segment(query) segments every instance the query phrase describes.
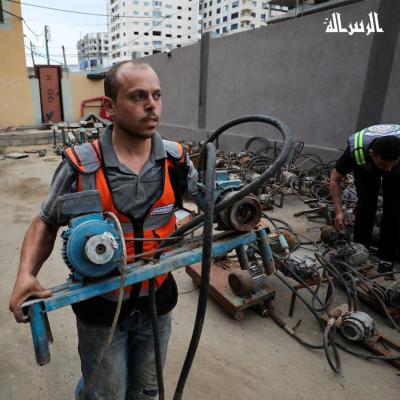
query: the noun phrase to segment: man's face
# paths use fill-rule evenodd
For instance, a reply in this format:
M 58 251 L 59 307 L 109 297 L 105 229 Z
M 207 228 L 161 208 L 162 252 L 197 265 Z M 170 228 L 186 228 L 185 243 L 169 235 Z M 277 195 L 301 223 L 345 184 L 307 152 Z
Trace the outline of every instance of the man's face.
M 117 73 L 117 77 L 119 84 L 118 94 L 115 101 L 109 99 L 109 109 L 112 113 L 114 125 L 136 138 L 145 139 L 152 137 L 156 132 L 162 108 L 161 93 L 159 80 L 155 72 L 150 68 L 134 68 L 128 64 L 124 64 Z
M 399 162 L 399 160 L 394 160 L 388 161 L 384 160 L 377 154 L 371 149 L 369 151 L 369 156 L 370 154 L 372 160 L 378 169 L 379 169 L 386 172 L 390 172 L 393 168 L 397 166 Z

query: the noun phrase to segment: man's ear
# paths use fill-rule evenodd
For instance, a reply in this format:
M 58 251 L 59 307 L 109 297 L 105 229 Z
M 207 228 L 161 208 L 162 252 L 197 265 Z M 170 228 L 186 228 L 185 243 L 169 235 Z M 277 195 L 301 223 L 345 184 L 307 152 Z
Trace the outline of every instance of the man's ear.
M 103 105 L 109 115 L 114 115 L 114 102 L 110 97 L 104 96 L 103 99 Z
M 369 149 L 368 154 L 369 152 L 369 155 L 373 157 L 377 155 L 376 154 L 372 149 Z

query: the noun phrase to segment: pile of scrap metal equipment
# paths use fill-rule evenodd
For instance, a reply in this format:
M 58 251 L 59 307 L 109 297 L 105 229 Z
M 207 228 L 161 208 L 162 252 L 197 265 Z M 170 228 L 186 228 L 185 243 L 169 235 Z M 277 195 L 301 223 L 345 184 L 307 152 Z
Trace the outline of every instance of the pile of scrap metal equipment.
M 368 250 L 362 245 L 352 242 L 354 211 L 357 198 L 353 176 L 349 175 L 343 183 L 342 200 L 345 208 L 346 230 L 338 232 L 333 225 L 335 210 L 329 191 L 329 176 L 335 162 L 324 163 L 318 155 L 304 153 L 304 142 L 294 142 L 284 165 L 262 186 L 252 193 L 253 203 L 258 200 L 261 207 L 261 223 L 271 227 L 266 236 L 273 253 L 274 264 L 277 270 L 274 274 L 293 292 L 288 316 L 293 317 L 296 298 L 300 298 L 321 325 L 324 333 L 322 343 L 318 345 L 309 343 L 299 337 L 295 329 L 289 327 L 276 313 L 273 308 L 274 292 L 266 287 L 258 263 L 260 256 L 259 249 L 252 243 L 244 249 L 236 249 L 236 255 L 214 258 L 211 272 L 210 295 L 237 320 L 244 319 L 244 309 L 252 306 L 263 316 L 270 316 L 288 333 L 301 343 L 311 348 L 324 349 L 329 363 L 335 372 L 339 372 L 341 367 L 338 348 L 367 359 L 379 359 L 389 361 L 396 367 L 400 367 L 400 342 L 381 334 L 371 316 L 360 310 L 360 301 L 385 317 L 391 327 L 400 332 L 397 324 L 400 320 L 400 282 L 395 279 L 395 273 L 377 273 L 376 247 L 378 242 L 381 214 L 382 198 L 378 202 L 378 210 L 372 238 L 372 249 Z M 276 159 L 281 152 L 280 144 L 263 137 L 251 137 L 240 153 L 217 151 L 217 186 L 220 190 L 231 185 L 241 186 L 258 178 Z M 267 212 L 275 207 L 283 208 L 286 196 L 296 196 L 309 208 L 294 214 L 295 218 L 303 215 L 315 222 L 322 221 L 320 240 L 318 244 L 303 236 L 295 233 L 287 222 L 272 218 Z M 347 340 L 361 344 L 376 355 L 360 353 L 348 348 L 336 335 L 336 330 Z M 334 306 L 336 296 L 336 285 L 343 287 L 348 298 L 347 305 Z M 196 160 L 205 143 L 187 142 L 192 159 Z M 186 268 L 195 283 L 200 282 L 200 266 L 193 265 Z M 312 253 L 303 256 L 289 255 L 300 247 L 305 248 Z M 299 289 L 306 289 L 309 294 L 310 300 L 300 294 Z M 266 272 L 271 274 L 273 267 Z
M 79 121 L 79 123 L 68 123 L 62 122 L 51 126 L 53 142 L 53 148 L 56 154 L 61 155 L 64 148 L 68 147 L 72 147 L 76 145 L 92 141 L 93 140 L 98 139 L 104 128 L 112 122 L 102 118 L 95 114 L 88 114 Z
M 108 339 L 101 351 L 102 357 L 112 339 L 123 297 L 122 287 L 150 279 L 150 297 L 156 353 L 156 363 L 160 400 L 165 399 L 158 341 L 154 288 L 155 276 L 186 266 L 186 271 L 199 286 L 198 307 L 192 337 L 173 398 L 177 400 L 182 398 L 184 388 L 200 339 L 209 294 L 237 320 L 243 319 L 245 310 L 251 307 L 265 317 L 269 316 L 297 341 L 312 348 L 325 350 L 329 363 L 337 373 L 340 369 L 339 348 L 367 358 L 378 358 L 397 363 L 398 355 L 388 354 L 387 345 L 396 346 L 395 342 L 379 334 L 371 317 L 359 310 L 358 297 L 362 300 L 361 291 L 377 306 L 386 311 L 391 323 L 398 329 L 391 307 L 396 307 L 400 292 L 394 284 L 387 288 L 375 280 L 377 274 L 370 275 L 373 267 L 364 267 L 369 255 L 366 250 L 350 242 L 346 236 L 325 228 L 322 235 L 327 248 L 325 252 L 315 254 L 315 258 L 290 256 L 290 252 L 307 243 L 284 222 L 269 217 L 265 212 L 275 206 L 282 207 L 284 197 L 290 195 L 308 199 L 305 203 L 313 207 L 305 213 L 310 218 L 322 217 L 331 223 L 332 213 L 327 186 L 330 164 L 324 164 L 317 156 L 302 154 L 303 143 L 293 143 L 288 129 L 284 123 L 272 117 L 258 115 L 241 117 L 226 123 L 214 132 L 204 143 L 188 146 L 199 171 L 199 191 L 203 196 L 203 210 L 182 225 L 168 238 L 163 238 L 157 250 L 136 255 L 134 260 L 127 259 L 124 239 L 119 222 L 112 213 L 104 213 L 96 189 L 65 195 L 60 202 L 63 213 L 70 216 L 69 226 L 62 234 L 63 242 L 62 255 L 71 272 L 66 283 L 52 288 L 52 297 L 30 300 L 21 305 L 21 314 L 30 322 L 37 363 L 42 366 L 50 361 L 49 344 L 52 340 L 47 312 L 118 289 L 120 294 L 117 309 Z M 272 276 L 277 277 L 297 297 L 301 299 L 317 320 L 323 333 L 321 344 L 312 344 L 303 339 L 278 316 L 272 307 L 275 291 L 271 288 Z M 250 140 L 241 154 L 216 152 L 213 142 L 224 132 L 238 124 L 260 122 L 276 128 L 283 138 L 280 145 L 258 137 Z M 363 343 L 379 355 L 364 355 L 347 348 L 335 334 L 339 330 L 346 339 Z M 336 290 L 336 283 L 342 284 L 348 296 L 348 309 L 332 310 Z M 356 198 L 349 179 L 344 195 L 349 217 Z M 312 294 L 310 301 L 300 293 L 300 286 Z M 328 287 L 326 298 L 321 300 L 320 289 Z M 85 384 L 87 391 L 97 370 Z M 261 144 L 254 152 L 249 149 L 257 143 Z M 313 166 L 307 170 L 301 167 L 311 162 Z

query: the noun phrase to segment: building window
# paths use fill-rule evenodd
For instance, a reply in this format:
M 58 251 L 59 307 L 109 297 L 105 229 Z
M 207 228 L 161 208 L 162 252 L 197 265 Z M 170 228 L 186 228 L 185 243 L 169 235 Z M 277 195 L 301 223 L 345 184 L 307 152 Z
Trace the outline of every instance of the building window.
M 161 36 L 161 31 L 153 31 L 152 34 L 153 32 L 153 36 Z
M 212 21 L 209 21 L 208 26 L 209 24 L 209 28 L 212 24 Z
M 239 13 L 237 12 L 232 14 L 231 15 L 231 19 L 239 18 L 238 17 Z
M 232 4 L 232 8 L 235 8 L 239 6 L 239 1 L 233 1 Z
M 216 12 L 218 15 L 221 11 L 221 8 L 217 8 Z
M 177 36 L 177 38 L 181 38 L 182 37 L 179 33 Z
M 172 38 L 172 34 L 165 34 L 166 37 L 171 38 Z
M 160 1 L 153 1 L 153 6 L 157 7 L 161 7 L 162 6 L 162 2 Z
M 155 17 L 161 17 L 161 11 L 153 11 L 152 15 Z
M 223 18 L 223 22 L 226 22 L 227 20 L 227 16 L 224 16 Z
M 181 19 L 182 18 L 179 14 L 177 17 L 177 19 Z
M 209 16 L 211 16 L 212 15 L 212 11 L 209 11 Z
M 220 33 L 220 29 L 218 29 L 220 28 L 216 29 L 216 34 L 218 35 Z
M 180 6 L 178 6 L 177 9 L 180 10 L 183 8 Z
M 223 33 L 227 33 L 228 32 L 227 27 L 223 27 Z
M 231 25 L 231 30 L 234 30 L 238 28 L 238 24 L 236 23 Z

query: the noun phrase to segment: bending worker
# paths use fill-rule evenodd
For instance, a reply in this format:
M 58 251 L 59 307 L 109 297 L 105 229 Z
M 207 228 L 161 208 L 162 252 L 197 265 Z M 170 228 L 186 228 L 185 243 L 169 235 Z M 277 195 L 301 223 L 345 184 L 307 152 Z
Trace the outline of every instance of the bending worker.
M 63 161 L 55 172 L 48 196 L 42 204 L 39 216 L 33 221 L 26 234 L 21 251 L 19 270 L 10 302 L 10 308 L 17 321 L 21 322 L 19 311 L 21 303 L 31 296 L 42 298 L 52 295 L 40 285 L 36 277 L 42 265 L 51 253 L 59 226 L 68 224 L 68 217 L 59 214 L 58 199 L 64 194 L 80 191 L 91 175 L 100 194 L 103 211 L 112 211 L 120 220 L 125 237 L 146 238 L 146 241 L 127 241 L 128 260 L 132 261 L 133 256 L 155 249 L 160 243 L 157 239 L 169 236 L 175 229 L 174 208 L 181 202 L 184 195 L 196 194 L 197 188 L 197 173 L 183 148 L 180 144 L 162 139 L 156 131 L 162 107 L 161 90 L 158 76 L 148 64 L 131 61 L 115 64 L 108 72 L 104 80 L 105 95 L 104 104 L 114 123 L 106 128 L 100 140 L 90 144 L 84 144 L 65 151 Z M 148 281 L 125 288 L 121 312 L 113 339 L 84 399 L 109 400 L 141 400 L 158 398 L 153 335 L 149 308 Z M 95 297 L 75 304 L 71 307 L 76 315 L 82 375 L 81 386 L 90 379 L 99 362 L 99 352 L 107 338 L 116 309 L 118 290 L 103 297 Z M 177 289 L 172 274 L 165 274 L 157 277 L 156 301 L 159 320 L 159 332 L 162 360 L 164 364 L 171 328 L 171 311 L 177 303 Z
M 330 190 L 336 211 L 335 226 L 338 230 L 345 228 L 345 222 L 341 196 L 342 192 L 341 183 L 346 174 L 353 171 L 358 199 L 355 212 L 354 241 L 369 247 L 371 243 L 371 238 L 377 207 L 378 195 L 382 189 L 383 201 L 383 211 L 380 229 L 379 248 L 378 255 L 380 259 L 379 272 L 390 272 L 393 268 L 393 261 L 400 261 L 400 237 L 398 230 L 400 223 L 400 125 L 375 125 L 356 133 L 349 138 L 347 148 L 337 161 L 330 178 Z

